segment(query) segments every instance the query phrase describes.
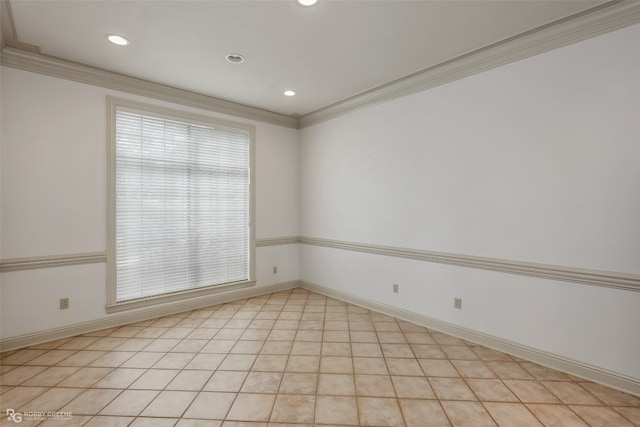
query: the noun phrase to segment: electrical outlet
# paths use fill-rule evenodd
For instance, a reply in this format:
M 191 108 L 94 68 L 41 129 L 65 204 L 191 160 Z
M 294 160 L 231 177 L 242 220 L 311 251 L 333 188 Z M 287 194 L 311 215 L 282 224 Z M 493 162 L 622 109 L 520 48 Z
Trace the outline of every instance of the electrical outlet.
M 61 310 L 64 309 L 68 309 L 69 307 L 69 298 L 61 298 L 59 302 L 59 307 Z
M 393 284 L 393 291 L 394 293 L 398 293 L 399 291 L 399 285 L 397 284 Z
M 273 266 L 273 274 L 277 274 L 278 268 L 277 266 Z
M 455 297 L 457 298 L 454 298 L 454 308 L 459 309 L 463 308 L 462 307 L 462 300 L 463 299 Z

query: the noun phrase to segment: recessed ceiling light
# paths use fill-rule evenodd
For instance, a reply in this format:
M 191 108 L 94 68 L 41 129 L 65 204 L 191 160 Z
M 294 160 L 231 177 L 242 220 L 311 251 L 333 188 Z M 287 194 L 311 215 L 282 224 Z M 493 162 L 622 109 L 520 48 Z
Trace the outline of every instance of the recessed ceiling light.
M 291 97 L 297 94 L 296 93 L 296 92 L 292 90 L 286 90 L 284 93 L 285 96 Z
M 296 0 L 299 5 L 304 6 L 312 6 L 316 4 L 318 0 Z
M 229 63 L 236 64 L 244 63 L 245 59 L 242 55 L 233 53 L 226 55 L 226 59 Z
M 122 46 L 127 45 L 129 44 L 129 40 L 119 35 L 113 34 L 108 34 L 104 36 L 111 42 L 111 43 Z

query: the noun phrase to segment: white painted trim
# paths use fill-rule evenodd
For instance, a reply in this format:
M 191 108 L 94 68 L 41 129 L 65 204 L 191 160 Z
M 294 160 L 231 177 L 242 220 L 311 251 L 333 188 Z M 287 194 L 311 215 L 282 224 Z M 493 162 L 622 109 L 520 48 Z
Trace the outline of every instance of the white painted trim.
M 86 252 L 88 253 L 43 256 L 34 257 L 16 258 L 0 260 L 0 272 L 42 268 L 48 268 L 82 264 L 101 263 L 106 262 L 107 257 L 105 252 Z
M 307 114 L 299 118 L 299 127 L 303 128 L 336 118 L 360 109 L 416 93 L 542 53 L 593 37 L 640 22 L 640 1 L 611 1 L 602 5 L 496 43 L 380 86 Z
M 293 281 L 256 287 L 231 292 L 175 302 L 163 305 L 117 315 L 112 315 L 105 318 L 29 334 L 8 338 L 0 341 L 0 352 L 12 350 L 58 339 L 84 334 L 95 331 L 124 325 L 210 306 L 272 293 L 299 287 L 299 281 Z
M 15 36 L 15 29 L 10 19 L 3 19 L 3 41 L 7 46 L 0 55 L 0 63 L 6 66 L 97 86 L 230 115 L 296 129 L 311 126 L 363 108 L 419 92 L 545 52 L 631 25 L 640 23 L 640 2 L 627 0 L 623 1 L 610 1 L 602 5 L 512 37 L 356 95 L 298 118 L 236 103 L 230 101 L 164 85 L 38 53 L 38 47 L 20 42 Z
M 286 237 L 262 238 L 256 240 L 256 246 L 261 247 L 281 245 L 296 244 L 301 243 L 301 236 L 288 236 Z
M 578 268 L 544 264 L 448 253 L 350 242 L 326 239 L 306 237 L 301 237 L 301 243 L 304 244 L 388 256 L 459 266 L 555 280 L 593 285 L 632 291 L 640 292 L 640 274 L 635 274 Z
M 400 319 L 441 332 L 499 351 L 557 370 L 629 393 L 640 396 L 640 379 L 628 376 L 568 358 L 487 334 L 402 309 L 313 283 L 301 280 L 301 286 L 306 289 Z
M 11 47 L 2 50 L 0 57 L 2 65 L 55 77 L 128 93 L 219 113 L 296 129 L 298 125 L 297 119 L 289 116 L 248 106 L 225 100 L 121 74 L 94 67 Z

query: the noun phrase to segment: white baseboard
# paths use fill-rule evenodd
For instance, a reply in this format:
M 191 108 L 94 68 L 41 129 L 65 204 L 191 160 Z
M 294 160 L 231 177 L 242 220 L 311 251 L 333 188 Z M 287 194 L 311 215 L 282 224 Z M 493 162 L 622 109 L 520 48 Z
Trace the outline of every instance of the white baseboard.
M 300 287 L 300 282 L 295 280 L 271 285 L 253 287 L 221 294 L 216 294 L 167 304 L 157 307 L 152 307 L 125 314 L 111 315 L 105 318 L 62 327 L 0 340 L 0 352 L 8 351 L 63 338 L 84 334 L 95 331 L 124 325 L 205 307 L 262 295 L 289 289 Z
M 420 325 L 441 332 L 496 350 L 560 371 L 617 389 L 624 392 L 640 396 L 640 379 L 631 377 L 538 349 L 442 321 L 426 316 L 374 301 L 344 292 L 306 281 L 301 281 L 300 284 L 303 288 L 334 298 Z

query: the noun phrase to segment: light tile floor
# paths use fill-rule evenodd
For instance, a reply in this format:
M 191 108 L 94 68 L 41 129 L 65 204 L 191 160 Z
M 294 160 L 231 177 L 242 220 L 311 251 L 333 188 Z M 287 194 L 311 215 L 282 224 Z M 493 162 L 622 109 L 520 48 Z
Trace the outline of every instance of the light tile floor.
M 394 318 L 301 289 L 294 289 L 69 338 L 0 354 L 1 425 L 17 425 L 5 415 L 8 408 L 24 415 L 20 426 L 44 425 L 129 426 L 227 426 L 402 426 L 576 426 L 609 427 L 640 426 L 640 402 L 639 398 Z M 58 411 L 60 418 L 44 420 L 23 413 Z

